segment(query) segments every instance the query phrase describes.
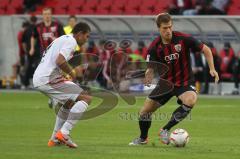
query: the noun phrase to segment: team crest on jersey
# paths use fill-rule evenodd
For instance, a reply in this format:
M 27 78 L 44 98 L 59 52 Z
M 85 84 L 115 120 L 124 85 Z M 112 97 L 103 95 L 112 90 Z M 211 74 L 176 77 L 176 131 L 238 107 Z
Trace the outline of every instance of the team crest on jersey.
M 51 32 L 56 32 L 56 29 L 58 29 L 54 26 L 50 28 L 51 30 Z
M 175 50 L 178 52 L 182 51 L 181 50 L 181 44 L 177 44 L 175 45 L 174 46 Z

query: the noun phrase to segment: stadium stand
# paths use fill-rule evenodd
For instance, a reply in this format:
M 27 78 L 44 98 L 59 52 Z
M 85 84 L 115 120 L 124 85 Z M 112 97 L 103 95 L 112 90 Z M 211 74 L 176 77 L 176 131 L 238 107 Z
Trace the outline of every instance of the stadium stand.
M 166 11 L 173 2 L 164 0 L 133 0 L 129 1 L 125 0 L 43 0 L 42 4 L 38 4 L 35 11 L 31 12 L 31 14 L 41 14 L 42 8 L 46 7 L 50 7 L 54 8 L 54 14 L 62 15 L 63 14 L 79 14 L 90 15 L 94 14 L 101 15 L 153 15 L 163 11 Z M 0 14 L 3 15 L 20 14 L 24 13 L 24 0 L 1 0 L 0 7 Z M 227 10 L 228 15 L 239 15 L 240 11 L 240 5 L 237 0 L 232 0 Z M 192 2 L 195 4 L 195 1 Z

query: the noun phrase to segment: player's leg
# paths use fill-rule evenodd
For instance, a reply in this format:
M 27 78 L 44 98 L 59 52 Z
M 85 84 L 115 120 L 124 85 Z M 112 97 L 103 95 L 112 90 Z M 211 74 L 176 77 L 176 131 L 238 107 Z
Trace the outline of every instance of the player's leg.
M 152 113 L 156 111 L 159 107 L 159 103 L 158 102 L 153 100 L 149 98 L 148 97 L 145 101 L 144 105 L 141 109 L 139 113 L 139 122 L 140 136 L 128 144 L 130 145 L 134 145 L 147 144 L 148 140 L 147 142 L 148 132 L 151 125 L 151 117 Z
M 159 85 L 157 86 L 156 86 L 154 90 L 153 90 L 145 101 L 144 105 L 141 109 L 139 115 L 139 120 L 140 136 L 128 144 L 131 145 L 139 145 L 146 144 L 147 142 L 148 132 L 151 125 L 151 117 L 152 113 L 156 111 L 159 107 L 164 105 L 172 96 L 172 92 L 171 90 L 165 93 L 162 90 Z
M 73 105 L 75 104 L 71 101 L 69 101 L 64 104 L 59 103 L 58 105 L 62 105 L 58 111 L 56 117 L 56 119 L 54 127 L 51 138 L 50 139 L 48 143 L 49 148 L 50 147 L 60 145 L 58 140 L 57 140 L 55 136 L 56 136 L 56 133 L 60 130 L 67 119 L 70 111 L 69 106 L 69 105 Z
M 70 112 L 66 121 L 63 125 L 61 129 L 61 131 L 64 135 L 65 134 L 69 135 L 72 129 L 80 119 L 85 111 L 87 110 L 89 104 L 90 104 L 92 96 L 85 94 L 80 94 L 77 98 L 75 104 L 71 107 Z
M 70 112 L 68 116 L 66 121 L 64 123 L 61 129 L 57 132 L 56 137 L 59 141 L 63 142 L 68 146 L 72 148 L 76 148 L 77 147 L 77 143 L 76 145 L 71 139 L 70 136 L 70 132 L 80 119 L 85 111 L 87 110 L 89 103 L 90 105 L 91 99 L 92 97 L 89 95 L 81 93 L 76 99 L 75 101 L 76 101 L 73 106 L 69 105 L 70 108 L 71 106 Z
M 169 136 L 169 131 L 172 127 L 176 125 L 185 118 L 186 118 L 191 111 L 191 110 L 194 106 L 197 100 L 197 94 L 193 88 L 191 87 L 189 87 L 185 89 L 181 88 L 180 87 L 178 91 L 177 89 L 177 95 L 180 102 L 181 100 L 181 105 L 173 112 L 171 118 L 167 124 L 161 129 L 159 134 L 161 139 L 164 144 L 168 144 L 169 142 L 168 138 Z

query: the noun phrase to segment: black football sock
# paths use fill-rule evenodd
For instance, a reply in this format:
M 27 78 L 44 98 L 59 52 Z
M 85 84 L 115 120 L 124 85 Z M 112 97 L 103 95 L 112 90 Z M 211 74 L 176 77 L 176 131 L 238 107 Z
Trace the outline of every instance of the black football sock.
M 148 137 L 148 131 L 151 125 L 151 114 L 147 114 L 143 115 L 140 115 L 139 120 L 139 127 L 141 132 L 140 137 L 140 138 L 145 139 Z
M 183 105 L 180 106 L 174 111 L 170 120 L 163 128 L 165 130 L 169 130 L 174 126 L 184 119 L 190 112 L 192 108 L 193 107 L 188 106 L 183 104 Z

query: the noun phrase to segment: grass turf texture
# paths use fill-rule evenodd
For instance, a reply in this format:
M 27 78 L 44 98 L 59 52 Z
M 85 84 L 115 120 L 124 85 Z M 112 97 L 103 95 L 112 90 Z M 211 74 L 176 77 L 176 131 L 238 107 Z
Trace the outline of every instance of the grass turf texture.
M 193 110 L 191 116 L 176 127 L 184 128 L 190 133 L 190 143 L 184 148 L 177 148 L 170 146 L 163 145 L 157 141 L 157 133 L 159 128 L 164 125 L 167 121 L 164 114 L 161 115 L 162 119 L 160 119 L 159 113 L 165 113 L 169 116 L 176 107 L 176 100 L 173 98 L 167 105 L 156 112 L 158 117 L 152 124 L 149 134 L 150 139 L 149 144 L 145 146 L 131 147 L 127 145 L 131 140 L 139 135 L 137 119 L 137 113 L 139 109 L 143 104 L 145 98 L 141 97 L 137 98 L 137 104 L 130 106 L 120 98 L 118 106 L 111 111 L 101 116 L 85 121 L 80 121 L 77 126 L 73 129 L 72 134 L 73 140 L 80 145 L 78 149 L 70 149 L 65 146 L 50 148 L 47 147 L 47 142 L 51 134 L 55 119 L 55 113 L 47 107 L 47 98 L 43 95 L 39 93 L 0 93 L 0 94 L 0 158 L 15 159 L 28 159 L 32 158 L 37 159 L 67 159 L 77 159 L 81 158 L 88 159 L 99 158 L 110 159 L 145 158 L 150 159 L 155 158 L 168 159 L 172 158 L 185 159 L 195 158 L 200 159 L 204 158 L 221 159 L 239 158 L 240 154 L 240 140 L 239 136 L 240 126 L 240 119 L 239 115 L 240 109 L 240 99 L 212 98 L 200 98 L 196 106 Z M 96 105 L 101 101 L 98 99 L 94 99 L 92 105 Z

